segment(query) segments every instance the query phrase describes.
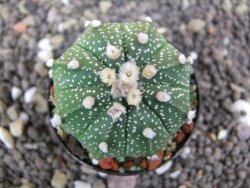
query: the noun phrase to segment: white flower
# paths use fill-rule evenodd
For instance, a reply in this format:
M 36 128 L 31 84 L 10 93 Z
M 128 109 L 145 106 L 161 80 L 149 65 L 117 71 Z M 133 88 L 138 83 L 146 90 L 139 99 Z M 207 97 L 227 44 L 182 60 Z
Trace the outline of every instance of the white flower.
M 116 76 L 115 69 L 105 68 L 100 72 L 100 78 L 102 82 L 109 85 L 109 86 L 113 84 L 114 81 L 116 81 Z
M 145 128 L 143 131 L 143 135 L 147 138 L 152 139 L 156 136 L 156 133 L 150 128 Z
M 143 70 L 142 75 L 144 77 L 148 79 L 150 79 L 156 75 L 157 71 L 157 70 L 154 65 L 146 65 Z
M 129 82 L 136 82 L 139 78 L 139 67 L 136 66 L 135 62 L 129 62 L 131 61 L 124 63 L 120 68 L 119 73 L 119 77 L 122 81 Z
M 110 117 L 114 120 L 113 121 L 119 120 L 118 119 L 121 115 L 126 113 L 126 108 L 121 104 L 117 102 L 114 102 L 112 107 L 110 108 L 109 108 L 108 112 L 107 112 L 109 116 L 112 116 Z
M 131 105 L 138 106 L 142 99 L 140 90 L 136 89 L 132 90 L 128 93 L 127 100 L 128 105 Z
M 108 44 L 106 48 L 106 51 L 107 57 L 114 60 L 119 58 L 121 54 L 120 50 L 116 47 L 112 45 Z
M 95 102 L 95 99 L 93 97 L 89 96 L 87 97 L 82 101 L 82 106 L 83 104 L 84 108 L 89 109 L 91 109 L 93 106 Z
M 156 99 L 161 102 L 168 102 L 171 98 L 171 96 L 166 92 L 158 92 L 156 95 Z
M 140 32 L 137 37 L 139 43 L 144 44 L 146 44 L 148 42 L 149 38 L 148 34 L 146 33 L 144 33 Z

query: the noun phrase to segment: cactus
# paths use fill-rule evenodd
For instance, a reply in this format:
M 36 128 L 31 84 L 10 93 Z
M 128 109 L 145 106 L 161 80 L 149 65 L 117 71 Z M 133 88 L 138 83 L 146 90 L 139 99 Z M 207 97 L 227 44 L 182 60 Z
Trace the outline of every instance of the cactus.
M 127 23 L 102 23 L 96 20 L 89 23 L 86 30 L 61 57 L 53 61 L 52 72 L 55 90 L 56 106 L 51 123 L 56 127 L 60 126 L 67 133 L 75 137 L 89 153 L 92 158 L 97 159 L 108 157 L 122 157 L 151 156 L 160 151 L 164 150 L 182 124 L 187 120 L 190 105 L 189 80 L 190 82 L 191 59 L 187 58 L 171 45 L 157 30 L 149 20 Z

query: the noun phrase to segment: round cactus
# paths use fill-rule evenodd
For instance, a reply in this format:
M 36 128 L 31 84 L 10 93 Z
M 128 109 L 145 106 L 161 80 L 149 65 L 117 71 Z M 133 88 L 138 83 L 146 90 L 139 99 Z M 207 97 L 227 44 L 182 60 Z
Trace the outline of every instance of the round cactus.
M 146 20 L 141 22 L 123 23 L 103 23 L 95 21 L 88 24 L 86 30 L 61 57 L 54 61 L 52 68 L 56 102 L 55 116 L 52 120 L 56 127 L 60 126 L 65 132 L 75 137 L 89 152 L 92 158 L 97 159 L 108 157 L 122 157 L 153 156 L 156 152 L 164 150 L 182 124 L 187 121 L 190 104 L 190 94 L 189 90 L 190 80 L 191 60 L 187 58 L 164 39 L 150 21 Z

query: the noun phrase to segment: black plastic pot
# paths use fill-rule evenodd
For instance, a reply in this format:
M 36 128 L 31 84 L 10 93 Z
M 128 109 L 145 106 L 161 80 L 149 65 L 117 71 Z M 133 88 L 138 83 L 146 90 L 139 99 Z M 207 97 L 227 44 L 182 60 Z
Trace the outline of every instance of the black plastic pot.
M 57 134 L 56 129 L 51 126 L 50 125 L 50 129 L 52 133 L 57 139 L 60 144 L 72 158 L 78 162 L 82 165 L 87 166 L 85 167 L 90 168 L 99 172 L 104 173 L 111 175 L 127 176 L 132 175 L 137 175 L 145 172 L 149 172 L 146 170 L 137 171 L 131 172 L 126 172 L 120 173 L 122 172 L 117 172 L 109 170 L 104 170 L 92 164 L 82 160 L 78 157 L 72 153 L 68 147 L 59 135 Z M 158 168 L 162 166 L 167 162 L 176 158 L 181 152 L 183 148 L 187 145 L 190 140 L 199 121 L 200 107 L 200 102 L 199 87 L 195 74 L 192 74 L 190 78 L 191 81 L 192 79 L 197 87 L 196 91 L 197 93 L 197 102 L 198 104 L 196 110 L 196 116 L 194 120 L 195 125 L 191 133 L 180 148 L 174 153 L 172 157 L 156 168 Z M 53 115 L 53 109 L 54 107 L 52 103 L 48 100 L 49 102 L 48 104 L 49 108 L 49 111 L 50 119 Z M 50 80 L 48 96 L 48 98 L 49 100 L 50 94 L 50 88 L 53 84 L 53 82 L 54 81 Z

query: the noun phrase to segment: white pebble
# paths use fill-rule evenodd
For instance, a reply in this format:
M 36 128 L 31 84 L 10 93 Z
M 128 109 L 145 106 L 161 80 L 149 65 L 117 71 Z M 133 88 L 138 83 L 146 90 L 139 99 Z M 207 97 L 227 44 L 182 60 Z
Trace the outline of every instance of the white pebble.
M 24 95 L 24 99 L 25 103 L 30 103 L 34 101 L 37 90 L 37 88 L 36 87 L 33 87 L 29 88 L 29 89 L 25 91 Z
M 44 63 L 48 61 L 48 60 L 53 58 L 53 54 L 52 50 L 40 50 L 37 54 L 38 59 Z
M 18 99 L 21 95 L 22 94 L 22 90 L 18 87 L 14 86 L 13 88 L 12 86 L 11 92 L 11 96 L 13 100 L 14 100 Z
M 52 47 L 50 42 L 48 38 L 45 38 L 41 39 L 38 43 L 38 48 L 42 50 L 52 50 Z
M 187 146 L 185 147 L 184 148 L 182 152 L 181 151 L 181 156 L 183 159 L 187 159 L 189 156 L 191 152 L 191 148 Z
M 232 104 L 231 109 L 232 112 L 241 113 L 239 112 L 244 112 L 246 116 L 250 116 L 250 102 L 240 99 L 238 100 L 234 103 Z
M 53 66 L 54 60 L 55 59 L 50 59 L 46 62 L 46 66 L 49 68 L 51 68 Z
M 119 58 L 121 54 L 120 50 L 116 47 L 112 45 L 108 44 L 106 48 L 106 51 L 107 57 L 114 60 Z
M 148 34 L 146 33 L 142 33 L 142 32 L 138 34 L 137 38 L 139 43 L 144 44 L 146 44 L 148 42 L 149 38 Z
M 52 79 L 53 77 L 53 73 L 52 69 L 48 71 L 49 78 Z
M 161 102 L 168 102 L 171 98 L 171 96 L 166 92 L 158 92 L 156 95 L 156 99 Z
M 92 164 L 97 165 L 99 164 L 99 161 L 95 159 L 92 159 Z
M 181 171 L 179 170 L 177 170 L 173 172 L 168 176 L 173 179 L 179 178 L 178 177 L 181 173 Z
M 53 176 L 51 180 L 51 184 L 53 187 L 54 188 L 64 188 L 66 186 L 67 182 L 68 182 L 67 177 L 64 173 L 59 170 L 55 170 Z
M 156 155 L 154 155 L 148 158 L 151 160 L 159 160 L 160 159 L 158 155 L 154 154 Z
M 145 17 L 144 20 L 150 22 L 152 22 L 152 18 L 148 16 L 149 17 Z
M 197 52 L 193 51 L 190 53 L 190 56 L 194 61 L 198 59 L 198 55 Z
M 193 120 L 196 116 L 196 110 L 192 111 L 189 111 L 188 114 L 188 123 L 192 123 Z
M 239 116 L 239 121 L 242 126 L 249 126 L 250 128 L 250 116 L 241 116 L 240 118 Z
M 107 153 L 108 151 L 108 146 L 106 142 L 101 142 L 98 147 L 99 147 L 99 148 L 103 153 Z
M 20 112 L 19 117 L 19 119 L 23 121 L 24 124 L 27 124 L 29 120 L 29 118 L 28 114 L 24 112 Z
M 156 136 L 156 133 L 150 128 L 145 128 L 143 131 L 143 135 L 147 138 L 152 139 Z
M 56 114 L 54 114 L 51 120 L 51 123 L 54 128 L 55 128 L 59 127 L 62 123 L 62 121 L 60 115 Z
M 155 170 L 155 171 L 157 175 L 161 175 L 168 171 L 172 166 L 173 163 L 171 159 L 170 161 L 167 162 L 163 165 Z
M 218 140 L 222 140 L 226 138 L 228 134 L 228 131 L 225 129 L 221 130 L 220 130 L 217 137 L 218 137 Z
M 146 79 L 150 79 L 154 77 L 156 75 L 157 71 L 157 70 L 154 65 L 146 65 L 143 70 L 142 72 L 142 76 L 146 78 Z
M 178 61 L 182 64 L 185 64 L 186 62 L 186 58 L 184 54 L 180 54 L 178 57 Z
M 101 21 L 99 20 L 93 20 L 92 22 L 92 26 L 95 27 L 99 27 L 101 25 Z
M 101 178 L 105 178 L 108 177 L 108 174 L 100 172 L 98 172 L 98 174 Z
M 85 21 L 84 25 L 86 29 L 91 23 L 92 22 L 88 20 L 86 21 Z
M 74 181 L 74 188 L 92 188 L 91 184 L 90 183 L 78 180 L 76 181 Z
M 0 140 L 4 143 L 7 148 L 12 149 L 15 147 L 15 144 L 13 136 L 12 136 L 8 130 L 2 127 L 0 127 Z
M 18 119 L 19 120 L 14 121 L 9 124 L 10 129 L 10 133 L 15 137 L 21 137 L 23 133 L 24 127 L 24 122 L 22 120 Z
M 82 101 L 82 106 L 83 104 L 84 108 L 88 109 L 92 109 L 93 106 L 95 102 L 95 99 L 93 97 L 89 96 L 88 96 Z
M 70 69 L 75 69 L 79 68 L 79 61 L 75 60 L 72 60 L 68 63 L 67 68 Z

